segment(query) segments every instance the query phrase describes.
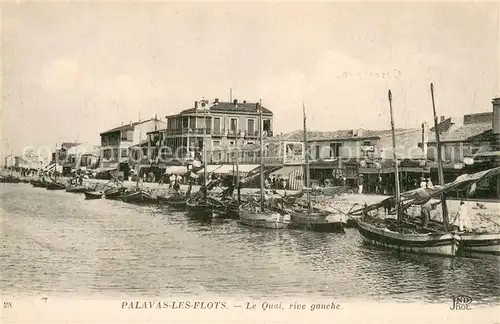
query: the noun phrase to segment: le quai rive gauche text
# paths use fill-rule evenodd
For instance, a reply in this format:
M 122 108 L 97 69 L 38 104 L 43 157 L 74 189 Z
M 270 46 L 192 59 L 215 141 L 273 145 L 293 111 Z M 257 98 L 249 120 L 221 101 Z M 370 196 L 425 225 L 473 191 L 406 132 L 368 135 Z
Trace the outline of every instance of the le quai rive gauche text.
M 124 301 L 120 304 L 122 309 L 165 309 L 202 310 L 222 310 L 230 308 L 239 308 L 243 310 L 262 310 L 266 311 L 279 310 L 301 311 L 336 310 L 340 310 L 342 309 L 341 305 L 333 302 L 327 303 L 309 303 L 309 304 L 294 302 L 290 303 L 276 302 L 255 302 L 231 303 L 220 301 Z

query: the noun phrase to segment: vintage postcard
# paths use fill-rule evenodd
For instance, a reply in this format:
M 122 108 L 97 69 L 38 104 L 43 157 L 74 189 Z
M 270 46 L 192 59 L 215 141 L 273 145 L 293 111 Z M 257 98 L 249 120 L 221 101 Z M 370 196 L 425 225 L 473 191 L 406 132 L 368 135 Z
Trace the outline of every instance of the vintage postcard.
M 0 4 L 2 99 L 0 119 L 0 255 L 1 323 L 445 323 L 500 323 L 500 33 L 500 5 L 496 3 L 361 3 L 144 2 L 124 1 L 38 2 L 18 0 Z

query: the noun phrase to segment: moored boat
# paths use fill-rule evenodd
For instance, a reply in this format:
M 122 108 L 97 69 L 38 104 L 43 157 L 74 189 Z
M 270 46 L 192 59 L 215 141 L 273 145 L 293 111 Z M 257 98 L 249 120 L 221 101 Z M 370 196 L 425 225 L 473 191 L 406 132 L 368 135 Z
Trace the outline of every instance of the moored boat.
M 466 232 L 462 234 L 459 234 L 461 239 L 460 243 L 460 247 L 458 253 L 459 256 L 475 258 L 485 258 L 500 259 L 500 233 L 468 233 Z
M 73 193 L 83 193 L 89 190 L 86 187 L 82 186 L 67 186 L 66 188 L 66 192 Z
M 101 199 L 103 195 L 103 193 L 102 192 L 90 191 L 84 191 L 85 198 L 89 200 L 92 199 Z
M 252 211 L 251 208 L 245 207 L 241 207 L 239 213 L 239 220 L 241 224 L 256 227 L 274 229 L 283 229 L 287 228 L 290 223 L 290 215 L 268 210 L 261 211 L 257 209 Z
M 172 195 L 167 197 L 161 196 L 157 196 L 157 200 L 158 204 L 162 205 L 166 205 L 172 208 L 177 209 L 185 209 L 186 207 L 186 198 L 184 195 L 180 194 L 174 194 Z
M 120 199 L 120 198 L 125 191 L 127 189 L 124 187 L 111 187 L 113 188 L 106 189 L 103 194 L 106 199 Z
M 53 181 L 49 183 L 48 184 L 46 188 L 48 189 L 46 190 L 65 190 L 66 188 L 66 186 L 64 184 Z
M 443 256 L 455 256 L 460 246 L 460 236 L 450 233 L 408 233 L 400 232 L 383 227 L 374 225 L 360 218 L 356 220 L 357 222 L 357 227 L 362 237 L 364 242 L 370 244 L 392 249 L 403 252 L 440 255 Z
M 147 203 L 155 201 L 148 192 L 142 189 L 139 189 L 129 193 L 125 193 L 119 198 L 123 201 L 129 203 Z
M 301 210 L 293 209 L 287 209 L 290 215 L 290 228 L 299 229 L 303 229 L 321 232 L 326 232 L 345 233 L 344 227 L 344 223 L 340 215 L 336 215 L 325 211 L 314 210 L 300 209 Z

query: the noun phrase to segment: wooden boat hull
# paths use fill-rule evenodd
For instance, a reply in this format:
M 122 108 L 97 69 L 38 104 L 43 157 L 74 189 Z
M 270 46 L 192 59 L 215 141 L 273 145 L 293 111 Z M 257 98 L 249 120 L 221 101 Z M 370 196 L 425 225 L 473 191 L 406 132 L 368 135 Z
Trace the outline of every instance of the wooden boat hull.
M 172 208 L 179 209 L 185 209 L 186 207 L 186 199 L 184 196 L 178 195 L 179 196 L 174 196 L 166 197 L 158 196 L 157 199 L 158 204 L 165 205 Z
M 289 215 L 282 215 L 278 213 L 274 212 L 268 213 L 264 213 L 249 211 L 244 209 L 240 209 L 239 214 L 239 219 L 241 224 L 256 227 L 274 229 L 284 229 L 288 227 L 290 223 L 289 220 Z
M 461 239 L 458 254 L 460 256 L 474 258 L 483 258 L 500 259 L 500 233 L 465 233 L 460 235 Z
M 87 188 L 83 187 L 66 187 L 66 192 L 73 193 L 83 193 L 88 190 Z
M 100 192 L 96 192 L 86 191 L 84 193 L 86 199 L 101 199 L 103 195 L 104 194 Z
M 123 195 L 120 197 L 122 201 L 129 203 L 145 203 L 152 202 L 153 200 L 150 194 L 144 191 L 140 190 L 141 191 L 134 192 L 129 194 Z
M 460 246 L 460 237 L 454 234 L 447 233 L 441 234 L 422 234 L 410 235 L 394 232 L 384 228 L 380 228 L 364 222 L 360 219 L 357 220 L 358 229 L 365 243 L 379 246 L 404 252 L 439 255 L 444 256 L 455 256 Z
M 46 188 L 48 189 L 46 190 L 64 190 L 66 189 L 65 185 L 53 182 L 49 183 Z
M 321 232 L 345 233 L 343 221 L 338 217 L 334 217 L 337 215 L 330 215 L 322 213 L 311 212 L 305 211 L 289 211 L 290 215 L 290 228 L 298 229 L 302 229 Z
M 126 189 L 121 187 L 119 188 L 112 188 L 105 191 L 104 190 L 104 195 L 106 199 L 120 199 L 120 198 L 125 190 Z

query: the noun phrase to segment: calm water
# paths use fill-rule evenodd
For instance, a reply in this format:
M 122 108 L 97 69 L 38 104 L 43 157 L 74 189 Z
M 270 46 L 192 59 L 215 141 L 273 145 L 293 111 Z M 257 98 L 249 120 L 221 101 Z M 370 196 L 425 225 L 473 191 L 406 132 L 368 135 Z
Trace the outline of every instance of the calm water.
M 0 258 L 2 294 L 22 296 L 43 294 L 57 295 L 96 295 L 108 297 L 130 296 L 205 295 L 261 297 L 299 296 L 303 297 L 320 296 L 342 299 L 377 299 L 405 301 L 448 301 L 451 295 L 465 294 L 486 302 L 500 302 L 500 279 L 498 273 L 498 264 L 494 261 L 419 256 L 409 254 L 401 255 L 364 246 L 357 231 L 348 229 L 347 234 L 330 234 L 285 230 L 277 231 L 245 227 L 232 220 L 201 224 L 181 213 L 154 206 L 138 206 L 110 200 L 85 200 L 83 195 L 35 188 L 27 184 L 0 184 L 0 208 L 2 235 Z

